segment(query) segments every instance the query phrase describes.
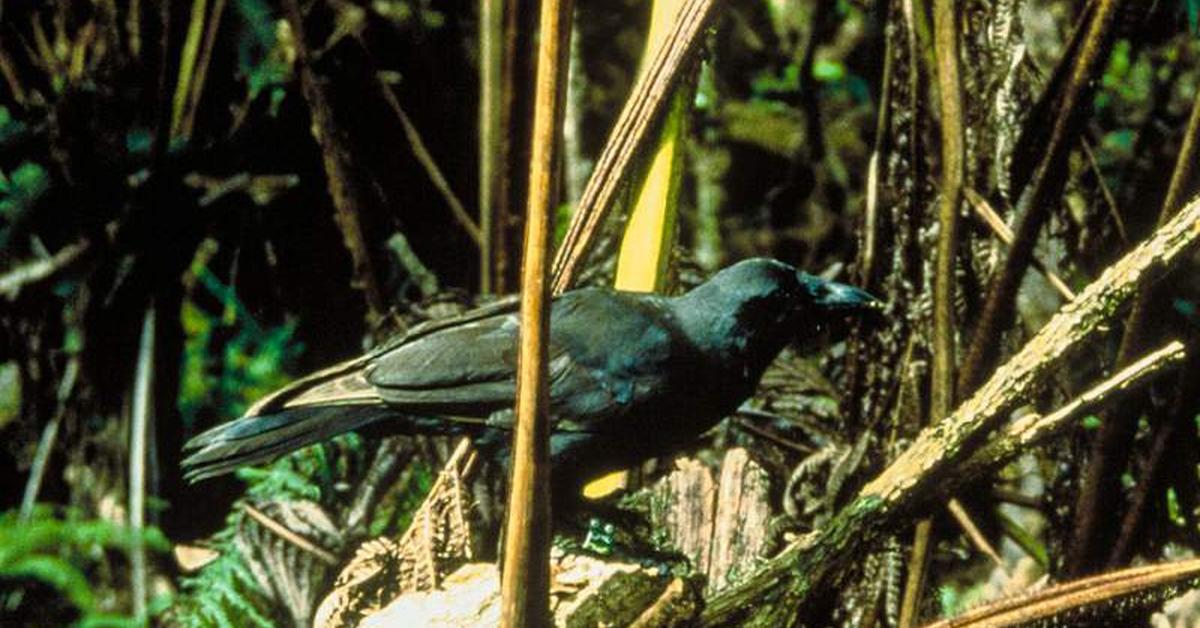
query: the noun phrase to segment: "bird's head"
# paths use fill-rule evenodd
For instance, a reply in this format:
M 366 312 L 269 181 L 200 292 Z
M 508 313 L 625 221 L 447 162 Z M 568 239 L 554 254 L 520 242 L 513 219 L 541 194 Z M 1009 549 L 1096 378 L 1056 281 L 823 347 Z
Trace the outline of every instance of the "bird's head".
M 765 367 L 790 341 L 810 339 L 831 323 L 849 316 L 879 316 L 883 305 L 865 291 L 849 285 L 826 280 L 803 272 L 790 265 L 772 259 L 754 258 L 739 262 L 720 271 L 706 282 L 681 298 L 677 309 L 690 335 L 701 340 L 724 345 L 726 351 L 739 354 L 755 365 Z

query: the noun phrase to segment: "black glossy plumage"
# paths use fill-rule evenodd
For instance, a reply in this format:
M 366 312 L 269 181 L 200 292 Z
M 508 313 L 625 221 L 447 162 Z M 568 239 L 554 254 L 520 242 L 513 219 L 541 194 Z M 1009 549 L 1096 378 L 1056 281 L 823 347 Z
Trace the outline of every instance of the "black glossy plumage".
M 673 298 L 592 288 L 568 292 L 553 301 L 549 353 L 552 475 L 556 490 L 573 490 L 604 471 L 626 467 L 684 446 L 731 412 L 754 391 L 764 370 L 789 341 L 814 333 L 831 317 L 877 309 L 877 301 L 856 288 L 818 279 L 774 260 L 752 259 L 730 266 L 687 294 Z M 186 445 L 192 453 L 183 463 L 189 478 L 195 480 L 266 460 L 346 431 L 368 427 L 395 433 L 470 434 L 484 454 L 507 460 L 513 401 L 519 323 L 515 300 L 508 300 L 450 319 L 426 324 L 373 352 L 302 379 L 260 401 L 242 418 L 205 432 Z

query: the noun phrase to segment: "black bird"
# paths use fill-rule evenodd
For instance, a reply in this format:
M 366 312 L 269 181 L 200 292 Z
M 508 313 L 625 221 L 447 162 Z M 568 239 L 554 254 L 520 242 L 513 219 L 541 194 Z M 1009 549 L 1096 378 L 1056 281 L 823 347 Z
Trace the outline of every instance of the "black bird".
M 814 336 L 822 326 L 848 314 L 877 312 L 880 303 L 860 289 L 814 277 L 776 260 L 752 259 L 730 266 L 690 292 L 675 298 L 592 287 L 568 292 L 552 301 L 549 356 L 552 479 L 554 494 L 577 493 L 583 484 L 606 471 L 625 468 L 684 447 L 729 414 L 754 392 L 766 367 L 790 341 Z M 519 322 L 515 301 L 508 300 L 449 319 L 429 322 L 372 352 L 301 379 L 258 402 L 242 418 L 202 433 L 185 446 L 192 453 L 183 463 L 188 478 L 194 481 L 267 460 L 348 431 L 364 428 L 388 433 L 470 434 L 484 457 L 506 463 L 509 453 Z

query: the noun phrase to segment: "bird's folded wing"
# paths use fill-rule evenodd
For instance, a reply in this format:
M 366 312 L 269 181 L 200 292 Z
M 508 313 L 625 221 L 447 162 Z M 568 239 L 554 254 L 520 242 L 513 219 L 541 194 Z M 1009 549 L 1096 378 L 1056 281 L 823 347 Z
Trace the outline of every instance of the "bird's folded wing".
M 255 402 L 246 412 L 246 416 L 264 415 L 285 408 L 328 404 L 339 405 L 368 403 L 380 401 L 372 385 L 367 382 L 365 375 L 367 367 L 401 346 L 414 342 L 448 328 L 465 325 L 484 319 L 495 318 L 515 311 L 519 305 L 518 299 L 514 296 L 502 298 L 492 303 L 456 316 L 426 321 L 384 342 L 368 353 L 336 364 L 301 378 Z
M 432 412 L 459 413 L 470 416 L 484 416 L 513 402 L 515 387 L 515 371 L 518 322 L 515 314 L 502 313 L 445 327 L 394 347 L 374 358 L 366 368 L 366 381 L 374 386 L 380 399 L 393 407 Z
M 515 398 L 519 321 L 516 314 L 502 314 L 447 328 L 399 346 L 375 358 L 366 370 L 366 381 L 374 387 L 379 399 L 395 408 L 483 417 L 512 406 Z M 549 351 L 549 371 L 552 405 L 558 400 L 591 393 L 602 393 L 602 387 L 592 370 L 575 363 L 574 355 L 552 335 Z

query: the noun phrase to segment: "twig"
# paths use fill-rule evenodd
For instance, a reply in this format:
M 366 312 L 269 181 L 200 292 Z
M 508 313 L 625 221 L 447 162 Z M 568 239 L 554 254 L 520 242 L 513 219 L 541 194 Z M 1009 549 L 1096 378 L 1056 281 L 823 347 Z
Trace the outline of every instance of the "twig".
M 40 283 L 49 279 L 68 268 L 82 257 L 90 248 L 90 241 L 84 240 L 63 247 L 51 257 L 33 261 L 10 270 L 0 277 L 0 294 L 10 301 L 15 301 L 24 288 Z
M 400 122 L 415 156 L 426 172 L 430 180 L 442 196 L 456 221 L 460 224 L 478 247 L 482 247 L 484 238 L 480 226 L 475 223 L 461 201 L 450 186 L 443 173 L 427 148 L 419 132 L 388 85 L 375 72 L 374 80 L 379 91 Z
M 403 442 L 400 437 L 389 437 L 381 440 L 366 474 L 360 483 L 354 499 L 344 517 L 345 529 L 353 534 L 364 529 L 380 499 L 387 491 L 403 467 L 401 457 Z
M 528 193 L 522 267 L 520 336 L 511 478 L 504 544 L 504 567 L 501 576 L 501 627 L 506 628 L 547 625 L 549 621 L 549 555 L 550 543 L 548 374 L 549 316 L 550 302 L 548 264 L 552 239 L 559 150 L 566 87 L 572 0 L 545 0 L 541 3 Z
M 328 565 L 338 565 L 336 556 L 275 521 L 248 503 L 244 503 L 243 508 L 246 513 L 263 526 L 284 540 L 309 553 Z
M 1148 507 L 1156 497 L 1163 495 L 1165 486 L 1173 487 L 1180 501 L 1179 510 L 1192 539 L 1196 538 L 1194 496 L 1200 493 L 1196 491 L 1197 479 L 1188 469 L 1196 469 L 1196 438 L 1195 421 L 1196 409 L 1200 402 L 1200 392 L 1193 384 L 1200 375 L 1200 358 L 1193 350 L 1176 376 L 1172 398 L 1168 406 L 1151 413 L 1150 420 L 1153 427 L 1153 439 L 1138 481 L 1131 492 L 1117 536 L 1108 554 L 1107 567 L 1114 568 L 1127 564 L 1143 538 L 1139 533 L 1143 527 L 1142 519 Z
M 917 521 L 913 528 L 913 539 L 907 564 L 906 574 L 901 604 L 899 626 L 908 628 L 914 625 L 918 618 L 921 595 L 927 575 L 933 537 L 932 528 L 932 518 L 924 517 Z
M 195 65 L 194 76 L 178 133 L 180 137 L 186 138 L 191 136 L 201 96 L 206 83 L 207 73 L 211 60 L 224 9 L 226 4 L 226 0 L 215 0 L 201 46 L 199 57 Z
M 1161 411 L 1156 413 L 1152 411 L 1150 420 L 1154 426 L 1153 436 L 1142 467 L 1142 471 L 1130 493 L 1125 510 L 1120 519 L 1117 536 L 1107 554 L 1106 565 L 1111 568 L 1116 568 L 1125 564 L 1136 549 L 1136 545 L 1145 539 L 1138 539 L 1143 516 L 1148 502 L 1162 495 L 1164 463 L 1164 459 L 1176 434 L 1179 422 L 1177 414 Z M 1194 426 L 1195 415 L 1188 415 L 1184 421 Z
M 526 81 L 532 82 L 535 68 L 536 16 L 534 4 L 505 0 L 503 4 L 503 59 L 501 64 L 500 119 L 499 126 L 501 132 L 498 138 L 493 206 L 492 229 L 488 236 L 492 248 L 489 263 L 492 273 L 491 291 L 497 294 L 515 292 L 519 283 L 519 231 L 524 219 L 521 214 L 527 191 L 520 175 L 525 173 L 522 157 L 528 154 L 530 134 L 523 131 L 532 118 L 525 114 L 531 110 L 532 90 L 526 89 Z
M 191 91 L 191 85 L 204 29 L 207 0 L 192 0 L 192 8 L 189 24 L 181 54 L 178 70 L 177 82 L 172 105 L 170 132 L 172 138 L 180 137 L 185 108 L 188 102 Z M 298 39 L 303 31 L 296 31 Z
M 452 482 L 465 481 L 470 478 L 477 460 L 477 455 L 468 438 L 461 438 L 428 491 L 427 497 L 412 517 L 413 522 L 428 518 L 427 514 L 434 507 L 431 498 L 444 492 L 443 485 Z M 402 535 L 398 542 L 398 546 L 402 548 L 407 547 L 416 533 L 416 527 L 415 522 Z
M 954 312 L 959 223 L 958 214 L 963 195 L 965 148 L 958 46 L 958 29 L 954 0 L 934 0 L 934 44 L 941 124 L 941 191 L 938 213 L 938 236 L 934 266 L 933 347 L 929 417 L 932 424 L 941 421 L 953 411 L 955 398 L 954 381 L 956 349 Z M 899 627 L 909 628 L 917 622 L 928 562 L 928 554 L 933 541 L 931 518 L 918 521 L 900 614 Z
M 947 507 L 952 516 L 974 546 L 991 560 L 1007 577 L 1011 577 L 1001 557 L 995 548 L 974 522 L 961 503 L 956 499 L 950 499 Z
M 647 70 L 640 75 L 601 153 L 577 207 L 565 237 L 554 259 L 552 291 L 557 295 L 569 288 L 597 237 L 601 226 L 612 206 L 618 189 L 631 173 L 631 164 L 638 151 L 647 145 L 650 138 L 649 130 L 663 112 L 684 64 L 698 45 L 700 32 L 710 16 L 716 0 L 689 0 L 680 11 L 675 27 L 661 46 Z
M 996 213 L 987 200 L 970 187 L 963 191 L 969 203 L 976 213 L 992 231 L 1004 244 L 1011 246 L 1013 241 L 1013 233 L 1000 215 Z M 1031 261 L 1037 271 L 1042 274 L 1050 285 L 1067 301 L 1075 300 L 1076 295 L 1057 274 L 1052 271 L 1040 258 L 1033 256 Z
M 1081 142 L 1081 148 L 1096 179 L 1097 183 L 1121 240 L 1126 245 L 1130 244 L 1127 229 L 1114 197 L 1103 177 L 1090 142 L 1087 137 L 1082 137 Z
M 757 426 L 745 420 L 738 420 L 734 425 L 752 434 L 770 441 L 784 448 L 802 455 L 808 455 L 816 451 L 813 447 L 783 437 L 769 430 Z M 744 414 L 740 409 L 737 414 Z
M 68 361 L 58 389 L 56 413 L 43 430 L 33 461 L 23 495 L 19 517 L 23 522 L 32 516 L 50 455 L 54 447 L 59 429 L 66 411 L 66 405 L 75 386 L 79 369 L 79 355 L 73 355 Z
M 133 539 L 130 549 L 132 599 L 134 616 L 138 618 L 146 618 L 148 597 L 146 556 L 142 537 L 145 515 L 147 449 L 147 438 L 152 416 L 152 382 L 154 365 L 156 314 L 153 301 L 146 308 L 140 337 L 131 407 L 129 481 L 129 524 Z
M 4 47 L 0 44 L 0 76 L 3 76 L 16 104 L 24 106 L 26 99 L 26 95 L 18 77 L 11 59 Z
M 141 17 L 140 0 L 130 0 L 129 5 L 128 12 L 125 23 L 129 38 L 129 54 L 135 59 L 141 56 L 141 44 L 140 23 Z
M 1034 497 L 1013 489 L 1001 487 L 993 487 L 991 492 L 994 499 L 998 501 L 1016 506 L 1041 512 L 1045 510 L 1045 505 L 1041 499 Z
M 1139 608 L 1152 608 L 1161 605 L 1164 600 L 1195 585 L 1200 579 L 1200 558 L 1170 563 L 1133 568 L 1061 584 L 1024 596 L 1007 599 L 972 610 L 958 617 L 929 624 L 924 628 L 993 628 L 1052 624 L 1065 616 L 1084 625 L 1101 625 L 1121 611 L 1129 612 L 1131 604 Z

